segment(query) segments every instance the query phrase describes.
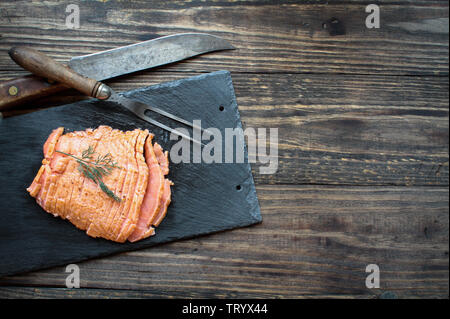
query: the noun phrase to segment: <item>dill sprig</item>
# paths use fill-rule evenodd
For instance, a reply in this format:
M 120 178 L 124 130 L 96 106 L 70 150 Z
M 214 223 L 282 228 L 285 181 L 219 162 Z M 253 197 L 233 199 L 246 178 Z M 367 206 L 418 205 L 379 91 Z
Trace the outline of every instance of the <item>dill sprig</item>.
M 82 157 L 80 158 L 70 154 L 60 151 L 56 150 L 56 152 L 69 156 L 75 159 L 79 165 L 78 167 L 78 171 L 93 181 L 98 184 L 102 191 L 106 193 L 110 197 L 119 202 L 122 200 L 117 196 L 103 183 L 102 177 L 110 174 L 114 168 L 120 168 L 114 160 L 110 153 L 103 155 L 104 156 L 98 155 L 95 159 L 94 156 L 95 152 L 93 147 L 89 146 L 86 150 L 82 151 Z

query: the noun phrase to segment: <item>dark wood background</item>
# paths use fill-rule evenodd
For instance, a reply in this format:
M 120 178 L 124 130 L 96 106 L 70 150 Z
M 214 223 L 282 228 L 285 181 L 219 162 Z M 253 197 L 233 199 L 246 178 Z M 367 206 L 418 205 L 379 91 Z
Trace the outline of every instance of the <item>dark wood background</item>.
M 0 81 L 27 74 L 10 60 L 6 50 L 15 45 L 28 45 L 43 51 L 62 62 L 67 62 L 71 56 L 86 54 L 180 32 L 207 32 L 227 39 L 239 49 L 210 54 L 156 69 L 144 71 L 107 82 L 118 90 L 126 90 L 222 69 L 231 71 L 244 127 L 279 127 L 279 169 L 275 175 L 261 175 L 256 164 L 253 169 L 264 222 L 255 226 L 80 263 L 81 289 L 65 289 L 65 266 L 0 279 L 0 297 L 257 297 L 306 298 L 310 297 L 373 298 L 385 296 L 439 298 L 448 298 L 449 280 L 449 139 L 448 52 L 449 20 L 447 0 L 380 0 L 381 24 L 380 29 L 367 29 L 365 7 L 373 0 L 304 1 L 176 1 L 72 1 L 17 1 L 0 4 Z M 72 30 L 65 27 L 66 5 L 79 2 L 81 14 L 80 30 Z M 365 266 L 376 263 L 381 269 L 381 289 L 366 289 Z M 69 96 L 56 96 L 36 102 L 39 107 L 53 106 L 81 99 L 79 94 L 70 91 Z M 345 25 L 345 34 L 332 36 L 323 23 L 335 17 Z

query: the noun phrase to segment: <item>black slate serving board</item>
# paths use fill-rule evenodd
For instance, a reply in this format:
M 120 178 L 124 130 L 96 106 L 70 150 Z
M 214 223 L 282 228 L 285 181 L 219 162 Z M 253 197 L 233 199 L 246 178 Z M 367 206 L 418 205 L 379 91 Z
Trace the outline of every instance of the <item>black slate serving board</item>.
M 72 104 L 1 120 L 0 128 L 0 276 L 7 275 L 77 262 L 87 259 L 138 249 L 176 240 L 254 224 L 262 221 L 250 165 L 247 160 L 247 150 L 245 150 L 245 164 L 216 164 L 172 163 L 169 177 L 175 184 L 172 189 L 172 201 L 165 219 L 156 230 L 156 235 L 136 243 L 117 243 L 90 237 L 67 221 L 55 217 L 43 211 L 26 191 L 38 170 L 42 160 L 42 146 L 51 131 L 61 125 L 68 131 L 86 129 L 104 125 L 123 130 L 131 130 L 135 128 L 147 128 L 156 135 L 155 140 L 168 150 L 176 141 L 170 140 L 168 133 L 141 120 L 127 110 L 113 103 L 87 100 Z M 216 72 L 126 92 L 126 95 L 159 107 L 188 120 L 201 119 L 203 128 L 216 127 L 224 134 L 224 128 L 242 127 L 230 74 L 226 71 Z M 160 117 L 154 118 L 174 127 L 183 127 Z

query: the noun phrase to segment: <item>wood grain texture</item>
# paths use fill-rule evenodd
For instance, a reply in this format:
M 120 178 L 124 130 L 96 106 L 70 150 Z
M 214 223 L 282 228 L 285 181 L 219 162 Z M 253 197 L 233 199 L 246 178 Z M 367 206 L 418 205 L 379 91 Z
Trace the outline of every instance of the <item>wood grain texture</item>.
M 57 92 L 65 89 L 65 86 L 60 84 L 51 84 L 41 78 L 31 75 L 26 75 L 28 76 L 18 77 L 8 81 L 0 82 L 0 111 L 9 109 L 16 105 L 20 105 L 20 103 L 26 103 L 26 101 L 32 103 L 38 98 L 43 95 L 51 96 Z
M 102 289 L 85 289 L 81 288 L 77 289 L 58 288 L 26 287 L 0 287 L 0 298 L 4 299 L 23 298 L 49 299 L 53 298 L 64 299 L 86 299 L 90 298 L 101 299 L 131 299 L 167 298 L 168 295 L 162 296 L 158 292 L 154 292 L 150 290 L 124 290 Z M 326 299 L 370 299 L 377 298 L 377 295 L 370 296 L 366 295 L 322 295 L 321 298 Z M 303 295 L 298 297 L 302 299 L 313 299 L 317 298 L 317 295 Z M 185 293 L 181 293 L 179 294 L 173 294 L 169 297 L 180 298 L 186 298 L 187 294 Z M 192 298 L 201 298 L 202 294 L 192 292 L 188 295 Z M 267 298 L 271 298 L 270 294 Z
M 0 280 L 1 286 L 36 286 L 40 289 L 0 289 L 0 296 L 29 296 L 35 293 L 37 297 L 68 297 L 86 294 L 94 294 L 98 297 L 107 297 L 115 295 L 109 289 L 119 289 L 131 290 L 131 297 L 195 297 L 291 297 L 335 295 L 372 298 L 388 291 L 394 293 L 399 297 L 448 297 L 448 188 L 424 187 L 351 187 L 325 186 L 257 186 L 264 222 L 256 226 L 163 245 L 149 249 L 120 254 L 113 257 L 79 263 L 82 289 L 108 289 L 79 292 L 64 290 L 45 290 L 44 287 L 65 287 L 65 267 L 60 267 L 19 276 L 7 277 Z M 365 266 L 372 263 L 379 265 L 381 273 L 381 289 L 374 291 L 365 288 Z
M 71 31 L 65 27 L 65 7 L 70 1 L 0 3 L 0 80 L 28 74 L 12 63 L 6 53 L 12 45 L 30 45 L 49 54 L 61 62 L 67 62 L 71 56 L 82 55 L 179 32 L 208 32 L 228 39 L 239 50 L 209 54 L 160 68 L 108 81 L 116 91 L 123 91 L 221 69 L 231 70 L 241 116 L 245 127 L 279 127 L 279 169 L 276 175 L 260 175 L 257 165 L 252 165 L 264 221 L 258 226 L 160 246 L 149 249 L 81 263 L 81 290 L 65 289 L 64 266 L 0 280 L 0 297 L 68 297 L 119 298 L 214 297 L 375 298 L 388 291 L 405 298 L 448 298 L 448 45 L 448 2 L 439 0 L 380 0 L 381 29 L 365 28 L 365 6 L 373 0 L 312 0 L 299 2 L 294 0 L 204 1 L 80 1 L 81 29 Z M 381 269 L 381 290 L 365 289 L 365 265 L 378 262 Z M 36 102 L 43 107 L 68 103 L 84 98 L 73 92 Z M 346 35 L 332 36 L 321 25 L 334 16 L 345 25 Z
M 245 127 L 279 127 L 279 168 L 276 174 L 265 176 L 258 174 L 257 165 L 253 165 L 257 182 L 274 183 L 384 185 L 448 185 L 448 106 L 440 103 L 448 100 L 448 79 L 430 78 L 399 78 L 344 76 L 311 76 L 285 75 L 280 77 L 262 76 L 248 79 L 248 86 L 237 83 L 237 95 L 243 97 L 239 103 Z
M 72 56 L 87 54 L 165 35 L 183 32 L 208 32 L 225 38 L 239 49 L 232 52 L 220 52 L 184 62 L 176 68 L 185 71 L 208 71 L 219 68 L 236 72 L 255 73 L 278 72 L 301 73 L 401 74 L 424 75 L 448 75 L 448 6 L 438 2 L 398 5 L 405 2 L 382 6 L 380 29 L 367 29 L 365 25 L 366 13 L 364 4 L 285 4 L 281 5 L 262 2 L 257 5 L 241 2 L 225 5 L 219 3 L 206 5 L 202 2 L 186 3 L 176 7 L 169 1 L 135 2 L 111 1 L 105 2 L 87 1 L 80 4 L 80 29 L 67 29 L 65 25 L 65 8 L 71 1 L 54 1 L 38 2 L 19 1 L 12 3 L 2 3 L 0 14 L 0 52 L 5 52 L 13 45 L 27 45 L 43 51 L 64 63 Z M 345 35 L 331 36 L 322 24 L 333 17 L 345 24 Z M 20 70 L 9 59 L 6 54 L 0 54 L 0 69 Z

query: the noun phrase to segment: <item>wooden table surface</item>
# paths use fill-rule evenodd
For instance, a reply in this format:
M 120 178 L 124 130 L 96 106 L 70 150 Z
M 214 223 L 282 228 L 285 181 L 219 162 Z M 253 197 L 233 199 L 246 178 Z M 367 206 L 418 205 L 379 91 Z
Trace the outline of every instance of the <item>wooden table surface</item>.
M 258 225 L 80 263 L 81 289 L 67 289 L 65 266 L 0 279 L 0 297 L 182 297 L 355 298 L 399 297 L 449 298 L 449 100 L 448 59 L 449 13 L 447 0 L 379 0 L 381 21 L 379 30 L 365 27 L 366 7 L 373 0 L 299 1 L 201 1 L 50 1 L 2 1 L 0 5 L 0 81 L 27 74 L 10 60 L 6 50 L 15 45 L 29 45 L 45 52 L 64 63 L 72 56 L 86 54 L 180 32 L 206 32 L 228 39 L 238 50 L 213 53 L 107 82 L 118 90 L 126 90 L 223 69 L 231 72 L 244 127 L 276 127 L 279 132 L 279 168 L 274 175 L 262 175 L 255 163 L 253 171 L 264 222 Z M 65 24 L 67 6 L 78 2 L 80 10 L 80 29 L 68 29 Z M 380 289 L 366 289 L 366 267 L 376 263 L 380 269 Z M 56 96 L 35 103 L 41 107 L 62 104 L 82 98 L 73 92 L 68 96 Z M 335 17 L 345 26 L 345 34 L 336 35 L 323 23 Z

